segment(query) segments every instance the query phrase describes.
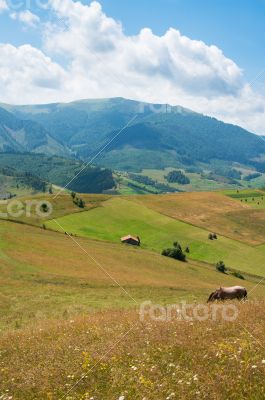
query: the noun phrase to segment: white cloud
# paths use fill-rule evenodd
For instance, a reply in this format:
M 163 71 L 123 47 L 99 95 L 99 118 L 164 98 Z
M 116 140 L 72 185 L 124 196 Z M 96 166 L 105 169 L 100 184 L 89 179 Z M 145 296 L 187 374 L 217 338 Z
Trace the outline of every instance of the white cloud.
M 28 10 L 26 10 L 24 11 L 10 14 L 10 17 L 15 20 L 17 20 L 31 27 L 35 27 L 40 21 L 40 18 L 35 14 Z
M 119 23 L 105 16 L 101 9 L 99 3 L 93 2 L 90 7 L 85 6 L 78 2 L 74 3 L 70 0 L 51 0 L 52 5 L 59 18 L 65 18 L 70 27 L 66 31 L 55 25 L 46 32 L 46 48 L 50 51 L 68 55 L 75 66 L 77 66 L 87 74 L 88 63 L 100 72 L 107 78 L 118 75 L 130 85 L 135 86 L 134 80 L 145 86 L 154 86 L 154 78 L 181 89 L 196 95 L 215 96 L 231 94 L 237 94 L 242 86 L 242 72 L 233 61 L 225 57 L 216 46 L 208 46 L 202 42 L 193 40 L 181 35 L 179 31 L 170 28 L 162 37 L 155 36 L 150 29 L 144 29 L 136 36 L 125 36 Z
M 0 14 L 3 12 L 8 10 L 8 6 L 6 1 L 4 0 L 0 0 Z
M 20 46 L 18 48 L 11 45 L 0 45 L 0 85 L 1 101 L 16 103 L 34 103 L 43 102 L 46 98 L 50 101 L 54 101 L 62 89 L 63 82 L 65 77 L 65 73 L 63 69 L 40 51 L 29 45 Z
M 5 75 L 1 75 L 1 63 L 2 57 L 0 48 L 0 90 L 3 76 L 9 77 L 9 82 L 5 82 L 5 101 L 16 102 L 30 102 L 67 101 L 82 98 L 109 97 L 119 96 L 153 102 L 166 102 L 174 105 L 178 104 L 246 127 L 251 130 L 264 133 L 265 119 L 265 101 L 263 96 L 254 92 L 252 88 L 244 82 L 244 74 L 234 61 L 226 57 L 219 48 L 213 45 L 209 46 L 203 42 L 188 38 L 172 27 L 162 36 L 157 36 L 148 28 L 142 29 L 138 35 L 130 36 L 125 34 L 120 23 L 106 16 L 98 2 L 92 2 L 89 6 L 70 0 L 50 0 L 49 4 L 57 20 L 44 26 L 43 53 L 30 47 L 30 53 L 38 62 L 34 69 L 35 79 L 24 71 L 29 71 L 29 61 L 24 58 L 13 64 L 11 70 L 6 69 Z M 62 56 L 64 68 L 51 60 Z M 15 77 L 23 72 L 25 82 L 17 82 Z M 17 53 L 23 53 L 25 49 L 12 49 Z M 44 53 L 51 57 L 46 57 Z

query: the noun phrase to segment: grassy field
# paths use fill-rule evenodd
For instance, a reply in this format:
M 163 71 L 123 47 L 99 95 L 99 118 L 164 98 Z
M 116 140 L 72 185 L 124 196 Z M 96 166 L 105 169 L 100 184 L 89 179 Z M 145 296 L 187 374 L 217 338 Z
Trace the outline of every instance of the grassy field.
M 242 283 L 239 279 L 218 273 L 210 266 L 194 262 L 182 263 L 149 251 L 124 245 L 72 237 L 63 234 L 24 225 L 6 222 L 0 224 L 1 241 L 0 254 L 1 265 L 0 325 L 3 329 L 10 326 L 19 327 L 39 319 L 72 315 L 93 310 L 110 309 L 134 307 L 147 299 L 152 301 L 165 303 L 184 299 L 189 300 L 205 301 L 210 291 L 219 285 L 230 285 Z M 252 279 L 243 282 L 250 290 L 258 280 Z M 253 298 L 262 296 L 262 284 L 255 292 Z M 117 282 L 125 288 L 126 293 L 120 288 Z M 82 248 L 77 245 L 75 239 Z
M 0 200 L 0 213 L 7 213 L 7 207 L 9 203 L 16 202 L 20 203 L 11 208 L 14 213 L 21 212 L 21 215 L 17 216 L 13 215 L 9 215 L 5 218 L 1 217 L 1 219 L 20 222 L 31 225 L 42 226 L 51 215 L 56 218 L 66 215 L 78 213 L 92 209 L 101 205 L 101 203 L 108 199 L 108 195 L 97 194 L 95 195 L 87 194 L 77 195 L 85 201 L 85 208 L 79 208 L 73 201 L 73 199 L 70 193 L 64 194 L 58 192 L 57 196 L 56 193 L 52 194 L 40 193 L 33 196 L 22 196 L 22 197 L 9 200 L 7 204 Z M 36 203 L 44 203 L 48 204 L 49 210 L 46 217 L 44 214 L 40 215 L 36 212 Z M 27 205 L 33 202 L 32 207 L 29 207 L 29 215 L 27 215 Z
M 237 200 L 244 204 L 244 203 L 255 209 L 265 209 L 265 191 L 263 190 L 256 190 L 246 189 L 244 190 L 234 190 L 224 191 L 223 193 L 228 196 Z
M 169 184 L 177 189 L 189 192 L 198 191 L 208 191 L 225 190 L 223 189 L 232 190 L 236 190 L 241 184 L 242 190 L 252 188 L 261 188 L 265 186 L 265 176 L 264 174 L 260 177 L 254 179 L 250 181 L 245 181 L 244 179 L 236 181 L 236 183 L 227 183 L 225 178 L 219 177 L 220 181 L 216 180 L 208 179 L 200 173 L 190 173 L 183 170 L 184 174 L 188 176 L 190 180 L 190 184 L 185 185 L 181 185 L 177 183 Z M 164 170 L 150 169 L 142 169 L 141 175 L 149 176 L 149 177 L 162 183 L 168 183 L 165 177 L 168 173 L 177 168 L 165 168 Z M 255 172 L 252 170 L 246 170 L 243 168 L 235 168 L 241 171 L 244 175 Z
M 50 221 L 46 224 L 49 228 L 61 231 L 66 231 L 76 235 L 119 243 L 120 237 L 128 234 L 139 235 L 141 239 L 141 246 L 147 249 L 154 250 L 161 253 L 162 249 L 172 246 L 172 241 L 179 241 L 184 247 L 189 245 L 190 249 L 189 257 L 195 260 L 204 261 L 215 265 L 220 260 L 224 260 L 228 267 L 241 271 L 255 274 L 263 276 L 264 272 L 265 256 L 264 247 L 255 247 L 220 235 L 217 240 L 211 242 L 208 238 L 208 231 L 187 223 L 182 222 L 164 215 L 144 206 L 141 202 L 141 198 L 137 197 L 135 201 L 117 197 L 104 202 L 101 207 L 82 213 L 69 215 L 56 219 L 56 221 Z M 150 201 L 157 196 L 146 196 L 144 201 Z M 164 196 L 158 196 L 159 199 L 164 199 Z M 167 197 L 175 199 L 177 196 Z M 228 197 L 227 202 L 231 201 Z
M 230 195 L 241 195 L 236 192 L 228 192 L 215 192 L 185 193 L 156 196 L 138 196 L 133 199 L 158 212 L 179 220 L 204 228 L 211 231 L 215 231 L 221 235 L 253 245 L 264 244 L 265 236 L 265 215 L 264 210 L 257 210 L 249 203 L 241 202 L 239 198 L 234 198 Z M 242 195 L 247 196 L 251 192 L 251 200 L 253 195 L 253 191 L 244 191 Z M 254 192 L 260 195 L 262 192 Z
M 179 195 L 115 197 L 104 195 L 80 195 L 86 202 L 86 209 L 81 209 L 75 206 L 70 195 L 62 195 L 52 200 L 54 211 L 52 215 L 62 228 L 53 221 L 22 217 L 15 222 L 0 220 L 0 400 L 7 400 L 144 400 L 196 399 L 237 400 L 264 400 L 265 356 L 264 281 L 250 273 L 264 276 L 265 244 L 255 246 L 221 235 L 214 242 L 208 239 L 208 231 L 202 224 L 209 221 L 222 231 L 229 232 L 228 213 L 239 216 L 229 224 L 240 224 L 246 240 L 250 241 L 252 229 L 258 232 L 259 214 L 263 210 L 258 210 L 224 193 L 177 194 Z M 181 305 L 189 302 L 191 315 L 198 306 L 205 305 L 209 294 L 220 286 L 245 285 L 249 294 L 249 303 L 235 301 L 227 304 L 236 308 L 239 316 L 232 322 L 226 321 L 218 314 L 217 319 L 198 320 L 182 319 L 174 312 L 172 318 L 158 320 L 167 305 Z M 191 247 L 188 261 L 184 263 L 160 255 L 162 248 L 170 246 L 175 239 Z M 245 280 L 215 271 L 214 264 L 222 258 L 228 266 L 244 272 Z M 142 246 L 138 248 L 120 244 L 120 236 L 128 233 L 141 236 Z M 147 311 L 143 320 L 139 314 L 142 304 L 148 301 L 157 306 L 155 317 Z M 257 213 L 252 226 L 245 213 Z M 256 236 L 262 244 L 262 226 Z M 206 309 L 211 313 L 212 306 Z M 247 231 L 244 225 L 248 221 Z
M 189 192 L 194 191 L 205 191 L 209 190 L 210 191 L 219 190 L 227 188 L 227 189 L 235 187 L 235 185 L 228 184 L 223 182 L 219 182 L 212 180 L 207 179 L 203 177 L 198 173 L 189 173 L 185 172 L 185 174 L 190 180 L 190 184 L 183 185 L 176 183 L 170 183 L 170 186 L 174 187 L 181 190 Z M 165 176 L 171 171 L 175 168 L 167 168 L 163 170 L 148 169 L 144 169 L 141 174 L 148 176 L 157 181 L 163 183 L 168 184 L 167 179 L 166 181 Z
M 33 400 L 87 400 L 91 399 L 136 400 L 148 399 L 161 400 L 168 399 L 193 400 L 197 399 L 236 400 L 263 400 L 265 396 L 265 371 L 264 346 L 265 331 L 264 302 L 237 305 L 239 313 L 237 320 L 233 322 L 216 321 L 192 322 L 173 320 L 165 322 L 154 321 L 147 317 L 141 322 L 137 313 L 116 311 L 76 317 L 66 320 L 43 321 L 35 326 L 6 333 L 0 336 L 1 372 L 0 395 L 3 400 L 10 399 Z

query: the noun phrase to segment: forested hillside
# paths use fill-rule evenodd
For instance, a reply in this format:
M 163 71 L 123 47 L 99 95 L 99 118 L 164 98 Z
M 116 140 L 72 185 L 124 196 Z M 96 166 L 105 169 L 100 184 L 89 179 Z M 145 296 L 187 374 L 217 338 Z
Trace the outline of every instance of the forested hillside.
M 56 104 L 29 106 L 3 106 L 21 118 L 33 120 L 45 128 L 51 136 L 84 160 L 89 159 L 93 153 L 107 143 L 116 135 L 118 136 L 96 161 L 99 164 L 115 169 L 130 171 L 138 171 L 144 168 L 151 168 L 160 169 L 168 167 L 179 167 L 196 166 L 200 163 L 210 164 L 215 160 L 225 163 L 237 162 L 253 166 L 259 170 L 264 170 L 265 142 L 255 135 L 237 126 L 224 123 L 213 118 L 202 115 L 180 107 L 174 107 L 150 104 L 119 98 L 112 99 L 86 100 L 65 104 Z M 119 133 L 128 123 L 128 127 Z
M 82 162 L 66 159 L 61 157 L 49 156 L 37 154 L 2 153 L 0 159 L 0 169 L 6 168 L 6 173 L 10 174 L 15 172 L 14 168 L 19 167 L 20 176 L 31 176 L 33 171 L 36 177 L 43 181 L 61 186 L 69 185 L 66 188 L 85 193 L 100 193 L 105 190 L 112 189 L 115 185 L 111 170 L 95 167 L 87 166 L 82 172 L 83 166 Z M 77 174 L 77 178 L 73 179 Z M 9 167 L 9 172 L 8 172 L 7 167 Z
M 23 152 L 27 151 L 37 153 L 44 153 L 50 155 L 54 155 L 52 154 L 70 156 L 70 151 L 62 143 L 58 141 L 48 132 L 44 126 L 35 121 L 28 119 L 20 119 L 13 114 L 0 107 L 0 151 L 10 151 Z

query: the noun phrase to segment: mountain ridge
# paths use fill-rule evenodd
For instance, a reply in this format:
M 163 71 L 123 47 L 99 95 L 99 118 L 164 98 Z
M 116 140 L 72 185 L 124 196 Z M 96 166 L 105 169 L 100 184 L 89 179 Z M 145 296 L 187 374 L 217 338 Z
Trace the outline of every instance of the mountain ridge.
M 32 121 L 42 126 L 52 138 L 71 151 L 76 157 L 86 161 L 101 148 L 117 137 L 95 161 L 105 167 L 126 171 L 140 171 L 146 168 L 164 169 L 168 167 L 179 168 L 184 168 L 201 164 L 210 165 L 216 161 L 225 164 L 230 165 L 236 162 L 259 169 L 265 170 L 265 144 L 254 134 L 236 125 L 226 123 L 182 107 L 163 104 L 152 104 L 118 97 L 107 99 L 85 99 L 67 103 L 58 103 L 20 106 L 2 105 L 6 110 L 10 111 L 19 119 Z M 120 132 L 127 124 L 132 121 L 127 128 Z

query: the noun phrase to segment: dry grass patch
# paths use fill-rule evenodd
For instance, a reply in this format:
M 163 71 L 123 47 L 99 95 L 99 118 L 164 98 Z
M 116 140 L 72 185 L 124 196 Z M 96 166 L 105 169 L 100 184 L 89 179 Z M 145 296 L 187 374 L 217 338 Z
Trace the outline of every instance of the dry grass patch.
M 118 400 L 122 396 L 127 400 L 157 399 L 155 400 L 174 399 L 263 400 L 265 395 L 264 381 L 265 377 L 265 329 L 264 302 L 259 303 L 237 304 L 239 308 L 239 318 L 233 322 L 216 321 L 192 322 L 181 321 L 155 322 L 148 319 L 140 323 L 138 312 L 120 312 L 116 311 L 80 317 L 69 320 L 45 321 L 32 328 L 6 332 L 0 339 L 0 396 L 6 400 L 10 396 L 14 399 L 23 400 L 44 399 L 57 400 L 64 398 L 69 400 L 110 399 Z
M 265 214 L 264 210 L 254 210 L 251 206 L 217 192 L 208 192 L 200 193 L 187 193 L 171 194 L 155 196 L 140 196 L 132 197 L 131 199 L 141 203 L 165 215 L 220 234 L 221 235 L 253 245 L 261 244 L 265 242 Z

